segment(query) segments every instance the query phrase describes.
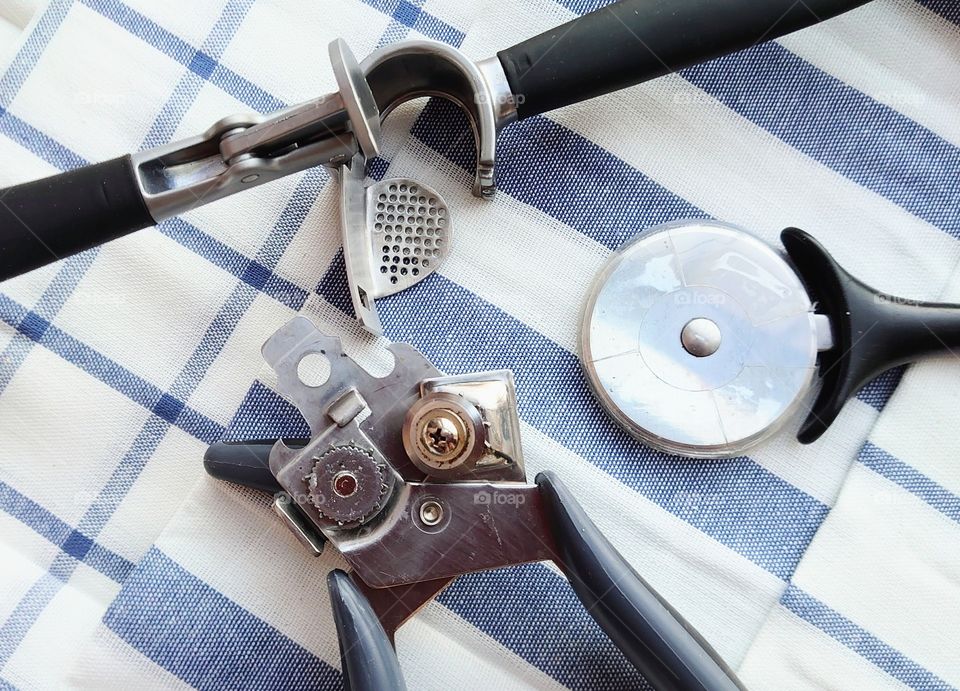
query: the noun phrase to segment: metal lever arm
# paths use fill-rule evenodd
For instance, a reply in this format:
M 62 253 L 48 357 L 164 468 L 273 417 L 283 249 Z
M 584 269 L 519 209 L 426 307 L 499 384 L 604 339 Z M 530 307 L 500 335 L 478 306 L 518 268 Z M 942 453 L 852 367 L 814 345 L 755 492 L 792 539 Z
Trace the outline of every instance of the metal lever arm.
M 378 154 L 380 131 L 377 104 L 354 57 L 341 39 L 330 44 L 330 56 L 339 91 L 288 109 L 267 118 L 255 115 L 236 115 L 222 119 L 201 135 L 0 191 L 0 281 L 4 280 L 151 225 L 231 194 L 314 166 L 344 163 L 360 151 L 366 158 Z
M 585 608 L 651 685 L 659 691 L 676 690 L 732 690 L 742 688 L 734 674 L 698 632 L 689 624 L 637 574 L 596 527 L 567 489 L 552 472 L 541 472 L 535 480 L 542 494 L 548 523 L 553 527 L 558 554 L 553 559 L 564 572 Z

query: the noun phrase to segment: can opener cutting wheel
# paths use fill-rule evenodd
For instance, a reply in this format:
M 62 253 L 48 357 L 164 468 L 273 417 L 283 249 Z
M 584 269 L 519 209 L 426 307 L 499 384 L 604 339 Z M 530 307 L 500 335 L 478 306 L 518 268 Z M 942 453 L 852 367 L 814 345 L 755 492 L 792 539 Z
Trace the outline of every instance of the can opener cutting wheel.
M 598 274 L 586 303 L 581 332 L 581 361 L 596 396 L 608 413 L 630 433 L 662 451 L 701 458 L 734 456 L 767 438 L 801 410 L 807 413 L 797 437 L 804 444 L 817 440 L 837 417 L 846 401 L 870 380 L 885 370 L 960 346 L 960 305 L 919 302 L 881 293 L 852 276 L 836 262 L 819 242 L 802 230 L 790 227 L 781 233 L 785 254 L 736 226 L 710 221 L 679 221 L 643 233 L 618 251 Z
M 298 408 L 310 426 L 311 438 L 297 441 L 221 443 L 210 447 L 204 460 L 208 472 L 217 477 L 275 494 L 274 511 L 312 554 L 320 554 L 326 539 L 335 546 L 354 571 L 332 571 L 328 583 L 340 645 L 346 689 L 404 689 L 391 641 L 397 628 L 459 575 L 533 561 L 552 560 L 563 570 L 586 609 L 655 689 L 737 689 L 740 683 L 706 642 L 645 583 L 598 530 L 557 477 L 549 472 L 539 473 L 534 484 L 526 483 L 512 374 L 508 370 L 446 377 L 409 344 L 391 344 L 394 368 L 385 378 L 373 377 L 344 354 L 338 337 L 324 335 L 305 317 L 296 317 L 272 336 L 263 347 L 263 356 L 277 374 L 277 390 Z M 329 360 L 329 378 L 320 386 L 307 386 L 297 374 L 301 360 L 316 353 Z
M 0 191 L 0 281 L 159 222 L 224 197 L 319 164 L 342 169 L 341 229 L 351 296 L 358 320 L 371 332 L 381 332 L 374 299 L 407 288 L 435 270 L 449 250 L 450 222 L 431 224 L 446 207 L 437 192 L 411 180 L 386 180 L 364 192 L 365 162 L 379 153 L 381 120 L 401 103 L 419 97 L 440 96 L 462 107 L 471 123 L 476 147 L 474 195 L 491 198 L 495 191 L 495 153 L 497 132 L 509 123 L 620 89 L 798 30 L 864 4 L 868 0 L 727 0 L 621 0 L 475 63 L 450 45 L 431 41 L 405 41 L 381 47 L 359 65 L 342 39 L 330 44 L 330 59 L 339 90 L 268 116 L 240 114 L 223 118 L 201 135 Z M 400 186 L 412 186 L 424 191 L 401 200 Z M 390 204 L 391 186 L 397 198 Z

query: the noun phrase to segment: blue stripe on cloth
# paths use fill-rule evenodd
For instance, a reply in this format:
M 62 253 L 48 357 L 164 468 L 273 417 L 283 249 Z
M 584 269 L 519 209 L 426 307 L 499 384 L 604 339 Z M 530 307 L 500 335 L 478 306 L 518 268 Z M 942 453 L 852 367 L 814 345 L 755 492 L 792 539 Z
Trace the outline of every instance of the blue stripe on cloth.
M 955 0 L 918 0 L 918 4 L 934 12 L 955 23 L 960 24 L 960 4 Z
M 0 481 L 0 509 L 31 529 L 41 537 L 60 548 L 66 553 L 96 569 L 108 577 L 119 582 L 132 570 L 133 564 L 114 552 L 96 543 L 88 537 L 77 531 L 57 516 L 4 482 Z
M 883 449 L 871 442 L 866 442 L 861 450 L 858 459 L 861 464 L 913 494 L 954 521 L 960 523 L 960 497 Z
M 816 160 L 890 200 L 955 237 L 960 237 L 960 192 L 954 182 L 960 175 L 960 149 L 891 108 L 880 103 L 811 65 L 773 41 L 682 71 L 684 77 L 735 111 Z
M 0 294 L 0 321 L 5 322 L 33 342 L 40 343 L 49 350 L 125 396 L 134 402 L 162 417 L 172 417 L 169 413 L 172 405 L 178 410 L 172 422 L 189 434 L 205 441 L 212 441 L 219 438 L 223 432 L 222 426 L 188 407 L 182 401 L 171 398 L 157 387 L 138 376 L 114 361 L 99 353 L 32 312 L 28 312 L 20 305 L 7 296 Z
M 118 636 L 157 664 L 198 689 L 248 688 L 269 689 L 341 689 L 344 681 L 337 670 L 203 582 L 156 548 L 151 548 L 127 580 L 104 616 L 103 623 Z
M 86 160 L 68 148 L 11 113 L 0 108 L 0 133 L 36 155 L 45 161 L 63 170 L 75 168 L 89 164 Z
M 954 688 L 937 676 L 824 603 L 791 584 L 785 591 L 780 601 L 782 606 L 869 661 L 892 677 L 912 688 L 928 690 Z
M 566 581 L 548 568 L 539 564 L 528 564 L 499 570 L 461 576 L 439 595 L 437 600 L 515 653 L 571 689 L 636 689 L 649 688 L 644 680 L 588 614 Z
M 528 423 L 631 488 L 784 580 L 788 579 L 829 508 L 746 457 L 717 462 L 690 462 L 656 452 L 628 436 L 603 412 L 588 389 L 576 356 L 502 311 L 436 273 L 416 286 L 379 302 L 382 324 L 389 339 L 412 343 L 441 369 L 452 373 L 512 368 L 517 379 L 520 414 Z M 318 287 L 319 294 L 344 312 L 350 308 L 342 262 L 334 266 Z M 438 312 L 447 315 L 440 330 L 434 317 Z
M 4 667 L 12 656 L 27 633 L 62 586 L 62 581 L 53 573 L 45 572 L 35 581 L 0 627 L 0 667 Z
M 52 0 L 45 8 L 28 35 L 0 78 L 0 112 L 9 106 L 27 78 L 31 73 L 41 54 L 60 26 L 72 4 L 72 0 Z
M 250 388 L 227 428 L 225 439 L 238 441 L 254 439 L 293 438 L 308 438 L 310 434 L 309 426 L 295 406 L 257 380 Z
M 362 0 L 367 5 L 390 17 L 395 26 L 388 27 L 380 41 L 380 45 L 385 45 L 405 37 L 407 33 L 406 29 L 412 29 L 435 40 L 441 41 L 459 47 L 465 37 L 465 33 L 440 19 L 423 9 L 423 0 L 417 0 L 413 3 L 406 0 Z

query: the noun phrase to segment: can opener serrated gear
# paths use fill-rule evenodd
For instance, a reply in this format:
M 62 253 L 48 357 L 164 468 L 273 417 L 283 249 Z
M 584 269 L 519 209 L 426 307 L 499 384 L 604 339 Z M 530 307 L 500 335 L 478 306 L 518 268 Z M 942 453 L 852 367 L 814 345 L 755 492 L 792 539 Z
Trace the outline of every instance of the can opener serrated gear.
M 348 562 L 353 572 L 332 571 L 328 579 L 347 689 L 404 689 L 392 642 L 395 630 L 459 575 L 533 561 L 552 560 L 562 569 L 591 615 L 656 689 L 739 689 L 739 682 L 708 644 L 644 582 L 596 528 L 555 474 L 539 473 L 534 484 L 526 482 L 513 377 L 508 370 L 446 377 L 409 344 L 391 344 L 394 369 L 384 377 L 374 377 L 343 353 L 339 338 L 322 334 L 306 317 L 296 317 L 273 335 L 263 347 L 264 358 L 277 374 L 277 391 L 295 405 L 310 426 L 311 438 L 295 441 L 218 443 L 208 449 L 204 467 L 214 476 L 275 494 L 274 511 L 313 554 L 320 554 L 329 540 Z M 299 362 L 315 353 L 329 360 L 329 376 L 321 386 L 309 386 L 299 379 Z

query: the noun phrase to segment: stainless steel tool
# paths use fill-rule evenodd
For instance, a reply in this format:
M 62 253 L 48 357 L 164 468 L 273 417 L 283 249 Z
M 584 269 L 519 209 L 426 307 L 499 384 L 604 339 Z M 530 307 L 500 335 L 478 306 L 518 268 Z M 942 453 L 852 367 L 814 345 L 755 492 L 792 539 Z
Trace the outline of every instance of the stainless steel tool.
M 341 224 L 343 249 L 350 292 L 356 317 L 368 331 L 379 335 L 382 331 L 374 299 L 394 294 L 415 284 L 436 270 L 451 250 L 452 228 L 449 209 L 438 193 L 428 186 L 408 178 L 389 178 L 365 187 L 363 182 L 365 163 L 363 155 L 356 155 L 349 165 L 341 167 Z
M 438 96 L 458 104 L 467 114 L 474 133 L 477 153 L 474 194 L 490 198 L 495 192 L 495 152 L 497 131 L 512 122 L 632 85 L 711 58 L 769 40 L 864 4 L 868 0 L 730 0 L 721 4 L 710 0 L 621 0 L 475 63 L 451 46 L 431 41 L 406 41 L 380 48 L 358 65 L 342 40 L 331 44 L 331 61 L 339 90 L 268 117 L 243 114 L 224 118 L 200 136 L 0 191 L 0 281 L 229 195 L 316 165 L 345 166 L 343 184 L 354 199 L 344 205 L 344 237 L 350 256 L 351 296 L 364 324 L 377 330 L 373 299 L 400 288 L 404 274 L 388 284 L 378 280 L 377 252 L 363 258 L 365 228 L 355 184 L 362 179 L 362 163 L 378 153 L 380 120 L 399 104 L 417 97 Z M 431 269 L 444 255 L 430 259 Z
M 526 483 L 513 378 L 508 370 L 446 377 L 418 352 L 406 344 L 391 345 L 395 368 L 383 378 L 372 377 L 342 352 L 339 339 L 320 333 L 308 319 L 297 316 L 266 342 L 262 354 L 277 374 L 277 390 L 297 407 L 311 428 L 311 438 L 296 442 L 218 444 L 208 451 L 204 466 L 216 477 L 275 493 L 275 512 L 311 554 L 319 554 L 329 540 L 354 571 L 333 571 L 328 579 L 347 689 L 403 689 L 403 680 L 390 642 L 396 629 L 459 575 L 532 561 L 553 560 L 562 569 L 589 612 L 655 689 L 736 689 L 740 683 L 708 644 L 645 583 L 599 532 L 557 477 L 549 473 L 538 474 L 535 484 Z M 329 378 L 320 386 L 308 386 L 298 377 L 299 362 L 316 353 L 329 360 Z
M 585 306 L 580 343 L 584 371 L 600 403 L 627 431 L 660 450 L 695 457 L 721 457 L 739 454 L 774 433 L 801 410 L 807 417 L 797 437 L 805 444 L 816 440 L 835 419 L 846 400 L 881 371 L 960 345 L 960 306 L 917 302 L 882 294 L 849 276 L 811 236 L 795 228 L 781 233 L 785 254 L 738 228 L 721 222 L 678 221 L 648 231 L 621 248 L 598 274 Z

